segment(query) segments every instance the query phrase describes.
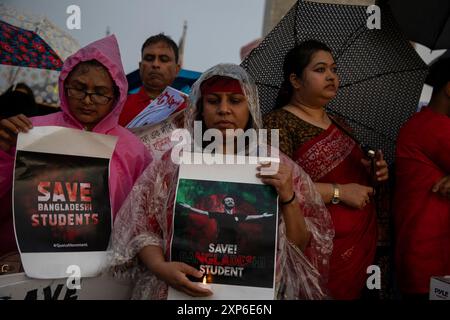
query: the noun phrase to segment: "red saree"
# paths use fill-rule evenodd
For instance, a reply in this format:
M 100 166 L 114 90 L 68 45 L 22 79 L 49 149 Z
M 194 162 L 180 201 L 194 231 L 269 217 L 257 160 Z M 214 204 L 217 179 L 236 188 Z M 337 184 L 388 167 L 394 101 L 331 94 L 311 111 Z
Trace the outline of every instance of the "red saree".
M 342 203 L 335 205 L 326 205 L 330 212 L 335 229 L 335 237 L 333 243 L 333 250 L 330 262 L 329 285 L 331 296 L 336 299 L 356 299 L 360 297 L 362 290 L 366 284 L 367 274 L 367 267 L 373 263 L 375 254 L 377 238 L 377 227 L 375 211 L 371 202 L 363 210 L 352 208 Z M 353 183 L 369 186 L 369 177 L 361 161 L 364 155 L 356 143 L 333 124 L 329 128 L 317 136 L 303 144 L 294 152 L 294 159 L 310 176 L 316 182 L 346 184 Z

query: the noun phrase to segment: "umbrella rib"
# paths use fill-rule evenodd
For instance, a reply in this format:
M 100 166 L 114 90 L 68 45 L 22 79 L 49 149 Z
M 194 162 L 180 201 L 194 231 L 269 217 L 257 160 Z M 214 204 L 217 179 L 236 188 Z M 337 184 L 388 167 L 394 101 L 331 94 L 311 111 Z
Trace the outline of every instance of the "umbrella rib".
M 295 5 L 295 9 L 294 22 L 293 26 L 295 46 L 297 46 L 299 44 L 297 34 L 298 36 L 297 27 L 296 29 L 298 13 L 300 2 L 301 1 L 296 1 Z
M 371 76 L 355 82 L 348 83 L 344 85 L 340 85 L 339 88 L 343 88 L 360 83 L 364 82 L 365 81 L 388 75 L 406 72 L 411 72 L 423 70 L 427 70 L 428 69 L 422 67 L 420 68 L 409 69 L 392 72 L 388 72 Z M 280 89 L 280 85 L 275 85 L 264 83 L 263 82 L 255 81 L 256 85 L 261 85 L 275 89 Z
M 383 73 L 368 77 L 361 80 L 345 84 L 346 85 L 340 85 L 339 88 L 344 88 L 357 84 L 370 80 L 381 77 L 393 74 L 392 75 L 400 73 L 411 72 L 423 70 L 427 70 L 427 68 L 421 67 L 418 68 L 410 69 L 396 71 Z
M 341 117 L 351 121 L 360 126 L 370 131 L 374 131 L 379 135 L 392 142 L 395 142 L 395 139 L 392 138 L 381 132 L 376 131 L 371 127 L 365 124 L 354 119 L 349 119 L 348 117 L 341 113 L 333 109 L 329 109 L 333 112 Z
M 345 42 L 346 46 L 342 48 L 337 52 L 336 57 L 336 61 L 340 60 L 339 59 L 346 51 L 348 49 L 352 46 L 367 29 L 367 27 L 365 26 L 361 26 L 356 30 L 357 31 L 353 33 L 346 39 L 349 40 Z
M 18 75 L 21 69 L 21 67 L 20 69 L 17 65 L 15 68 L 14 74 L 10 82 L 11 85 L 14 85 Z

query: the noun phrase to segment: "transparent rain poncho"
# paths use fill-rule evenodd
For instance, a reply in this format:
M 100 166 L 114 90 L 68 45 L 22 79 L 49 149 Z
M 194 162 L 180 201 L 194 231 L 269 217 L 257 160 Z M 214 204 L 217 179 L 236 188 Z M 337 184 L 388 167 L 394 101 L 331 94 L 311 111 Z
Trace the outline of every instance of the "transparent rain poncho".
M 112 250 L 111 263 L 112 270 L 117 277 L 131 278 L 134 282 L 133 299 L 166 299 L 168 286 L 151 273 L 137 258 L 137 254 L 143 247 L 151 245 L 160 246 L 168 257 L 172 228 L 173 209 L 178 175 L 178 165 L 172 162 L 169 150 L 160 161 L 155 161 L 150 164 L 136 183 L 119 212 L 116 218 L 111 239 L 110 249 Z M 311 239 L 304 253 L 286 238 L 284 221 L 280 206 L 277 256 L 276 254 L 276 299 L 323 299 L 328 297 L 326 288 L 329 260 L 332 251 L 334 232 L 331 218 L 321 197 L 310 178 L 298 165 L 280 152 L 280 160 L 291 167 L 293 171 L 294 190 L 306 221 L 307 228 L 311 234 Z M 194 121 L 200 119 L 201 111 L 198 107 L 201 96 L 200 89 L 202 82 L 214 76 L 224 76 L 238 79 L 247 99 L 254 129 L 261 128 L 261 117 L 256 86 L 244 69 L 237 65 L 229 64 L 220 64 L 206 71 L 193 86 L 190 97 L 190 104 L 185 117 L 185 126 L 192 134 Z

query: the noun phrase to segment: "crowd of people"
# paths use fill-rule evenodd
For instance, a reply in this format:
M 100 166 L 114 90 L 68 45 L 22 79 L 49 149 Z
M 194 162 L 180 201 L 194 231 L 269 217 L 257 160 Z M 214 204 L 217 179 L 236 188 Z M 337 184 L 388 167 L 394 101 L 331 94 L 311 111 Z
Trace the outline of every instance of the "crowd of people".
M 188 105 L 179 108 L 185 113 L 184 127 L 192 132 L 195 121 L 201 121 L 204 130 L 218 128 L 227 142 L 228 129 L 279 129 L 279 140 L 278 151 L 280 162 L 276 172 L 256 175 L 262 182 L 275 188 L 278 198 L 280 214 L 277 247 L 275 295 L 276 299 L 358 299 L 364 296 L 369 266 L 374 265 L 377 242 L 377 226 L 374 183 L 383 184 L 395 175 L 396 183 L 393 211 L 396 277 L 402 298 L 423 299 L 428 297 L 430 277 L 450 275 L 450 79 L 450 57 L 444 56 L 431 66 L 427 81 L 434 89 L 430 103 L 408 121 L 401 130 L 398 138 L 395 169 L 390 171 L 381 150 L 375 150 L 373 163 L 355 138 L 345 120 L 331 116 L 326 111 L 326 105 L 338 94 L 339 78 L 333 53 L 327 45 L 315 40 L 308 40 L 297 45 L 286 54 L 283 67 L 284 81 L 272 112 L 261 115 L 256 84 L 242 67 L 232 64 L 219 64 L 205 71 L 192 87 Z M 118 137 L 110 168 L 109 191 L 114 222 L 111 238 L 112 258 L 109 265 L 115 274 L 126 274 L 134 279 L 133 299 L 166 299 L 169 286 L 194 297 L 204 297 L 214 294 L 208 289 L 197 285 L 190 277 L 202 278 L 203 274 L 188 264 L 169 260 L 175 197 L 180 166 L 171 161 L 171 149 L 160 159 L 154 159 L 144 146 L 125 126 L 168 86 L 172 84 L 180 69 L 177 45 L 167 35 L 159 34 L 146 39 L 142 47 L 139 68 L 142 85 L 137 94 L 127 95 L 127 84 L 116 39 L 113 35 L 97 41 L 81 49 L 65 61 L 59 82 L 61 112 L 39 117 L 27 114 L 4 117 L 0 123 L 0 198 L 2 210 L 0 217 L 0 256 L 16 251 L 11 203 L 14 155 L 18 132 L 27 132 L 35 126 L 52 125 L 89 131 Z M 240 150 L 230 150 L 225 143 L 220 152 L 234 154 Z

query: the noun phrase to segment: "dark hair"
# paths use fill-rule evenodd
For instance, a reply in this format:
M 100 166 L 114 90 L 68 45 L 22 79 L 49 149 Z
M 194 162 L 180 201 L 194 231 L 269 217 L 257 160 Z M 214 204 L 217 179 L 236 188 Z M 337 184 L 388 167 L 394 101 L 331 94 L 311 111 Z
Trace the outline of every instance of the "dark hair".
M 29 86 L 22 82 L 15 84 L 14 91 L 18 90 L 16 89 L 21 89 L 27 92 L 25 93 L 34 99 L 34 95 L 33 91 Z
M 237 202 L 236 197 L 228 194 L 224 196 L 222 200 L 222 204 L 225 204 L 225 199 L 230 198 L 232 198 L 234 201 L 236 205 Z
M 301 77 L 305 68 L 311 61 L 313 54 L 319 51 L 324 51 L 332 53 L 331 49 L 323 43 L 316 40 L 309 40 L 302 42 L 293 48 L 286 54 L 283 66 L 283 81 L 276 100 L 276 108 L 280 108 L 289 103 L 293 92 L 293 88 L 290 81 L 290 76 L 293 72 L 296 76 Z
M 433 87 L 433 94 L 440 91 L 446 84 L 446 83 L 450 81 L 450 54 L 445 54 L 438 58 L 436 62 L 435 62 L 430 66 L 429 73 L 425 81 L 428 84 Z
M 31 88 L 24 83 L 19 83 L 8 88 L 4 93 L 0 95 L 0 119 L 7 118 L 20 114 L 23 114 L 28 117 L 32 117 L 38 115 L 38 111 L 33 92 Z M 26 93 L 22 91 L 23 90 L 27 92 Z M 21 90 L 16 90 L 18 89 L 23 89 Z
M 146 40 L 142 46 L 141 51 L 141 56 L 143 53 L 144 49 L 148 46 L 161 42 L 163 42 L 170 46 L 174 52 L 175 56 L 175 62 L 178 63 L 179 55 L 179 50 L 177 45 L 170 37 L 165 35 L 162 33 L 152 36 L 147 39 Z

